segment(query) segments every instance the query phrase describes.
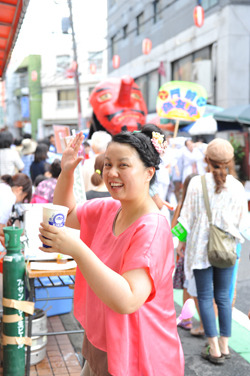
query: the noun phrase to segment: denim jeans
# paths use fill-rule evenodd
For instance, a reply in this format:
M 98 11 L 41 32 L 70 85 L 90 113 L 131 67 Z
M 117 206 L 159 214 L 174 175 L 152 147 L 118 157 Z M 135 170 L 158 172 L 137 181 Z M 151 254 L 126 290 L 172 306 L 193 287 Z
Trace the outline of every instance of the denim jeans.
M 229 293 L 233 270 L 234 267 L 223 268 L 210 267 L 206 269 L 197 269 L 193 270 L 196 282 L 197 291 L 200 313 L 204 328 L 207 337 L 216 337 L 218 334 L 216 324 L 215 314 L 213 306 L 213 298 L 214 298 L 218 308 L 220 336 L 231 337 L 232 308 Z

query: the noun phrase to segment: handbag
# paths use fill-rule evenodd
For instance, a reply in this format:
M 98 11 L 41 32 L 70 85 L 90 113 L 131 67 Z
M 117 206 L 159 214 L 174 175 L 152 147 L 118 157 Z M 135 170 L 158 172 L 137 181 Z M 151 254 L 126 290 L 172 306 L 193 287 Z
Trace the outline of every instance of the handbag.
M 208 259 L 211 265 L 220 268 L 225 268 L 233 266 L 235 264 L 237 256 L 236 251 L 236 238 L 229 233 L 216 226 L 212 224 L 212 217 L 209 202 L 205 177 L 204 174 L 201 178 L 204 200 L 207 214 L 209 222 L 209 231 L 208 250 L 207 248 L 208 255 Z

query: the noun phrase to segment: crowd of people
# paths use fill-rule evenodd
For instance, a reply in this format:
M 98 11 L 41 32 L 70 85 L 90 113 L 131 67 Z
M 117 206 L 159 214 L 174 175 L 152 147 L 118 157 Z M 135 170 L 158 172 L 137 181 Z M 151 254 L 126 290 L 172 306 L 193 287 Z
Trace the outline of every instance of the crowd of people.
M 177 142 L 158 127 L 148 123 L 138 132 L 123 132 L 112 136 L 104 131 L 94 132 L 90 140 L 85 141 L 81 131 L 70 141 L 62 155 L 56 153 L 55 137 L 51 135 L 40 141 L 33 140 L 30 134 L 23 135 L 23 139 L 15 145 L 14 138 L 9 131 L 0 132 L 0 238 L 3 250 L 4 244 L 3 227 L 7 226 L 14 205 L 21 202 L 42 203 L 52 203 L 70 207 L 66 225 L 80 230 L 80 239 L 74 239 L 58 228 L 41 224 L 40 237 L 49 248 L 40 250 L 64 253 L 73 257 L 78 265 L 76 280 L 74 305 L 75 315 L 85 330 L 83 349 L 85 364 L 81 375 L 117 375 L 121 373 L 135 375 L 184 375 L 184 358 L 177 330 L 172 287 L 183 289 L 183 303 L 190 297 L 195 299 L 197 310 L 200 316 L 200 326 L 193 329 L 191 317 L 177 325 L 193 334 L 207 336 L 208 344 L 201 352 L 202 357 L 215 364 L 223 364 L 230 356 L 228 340 L 231 335 L 232 302 L 228 296 L 234 267 L 216 268 L 209 263 L 207 253 L 209 222 L 206 212 L 200 176 L 205 175 L 212 215 L 213 223 L 232 234 L 240 244 L 243 240 L 240 230 L 247 218 L 247 204 L 243 186 L 237 178 L 234 168 L 234 151 L 230 141 L 215 139 L 207 144 L 203 141 L 193 142 L 190 137 Z M 170 228 L 180 222 L 188 232 L 186 240 L 175 245 L 178 259 L 174 260 L 173 238 Z M 78 166 L 86 200 L 79 202 L 74 197 L 74 186 L 75 172 Z M 218 313 L 220 332 L 218 337 L 215 319 Z M 152 337 L 157 346 L 157 352 L 151 352 Z M 85 159 L 78 151 L 85 147 Z

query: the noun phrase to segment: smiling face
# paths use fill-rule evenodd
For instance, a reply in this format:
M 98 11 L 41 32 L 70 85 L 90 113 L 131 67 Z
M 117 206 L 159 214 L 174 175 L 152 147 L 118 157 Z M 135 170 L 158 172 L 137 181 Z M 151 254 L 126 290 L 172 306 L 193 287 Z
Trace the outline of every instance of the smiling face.
M 122 201 L 130 201 L 142 197 L 144 193 L 147 194 L 149 189 L 149 183 L 154 173 L 154 167 L 145 167 L 136 150 L 127 144 L 123 144 L 112 142 L 108 147 L 105 154 L 103 176 L 104 181 L 110 193 L 113 198 Z

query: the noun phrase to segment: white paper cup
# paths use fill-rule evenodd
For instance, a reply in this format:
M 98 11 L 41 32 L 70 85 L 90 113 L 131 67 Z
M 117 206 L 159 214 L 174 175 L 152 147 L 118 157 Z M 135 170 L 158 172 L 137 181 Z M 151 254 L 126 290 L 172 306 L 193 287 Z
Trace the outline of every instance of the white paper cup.
M 43 222 L 47 224 L 62 228 L 65 224 L 67 215 L 69 208 L 65 206 L 49 204 L 45 204 L 43 207 Z M 44 244 L 42 245 L 46 248 L 50 248 L 50 247 Z

